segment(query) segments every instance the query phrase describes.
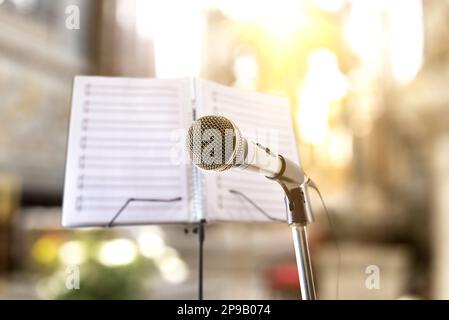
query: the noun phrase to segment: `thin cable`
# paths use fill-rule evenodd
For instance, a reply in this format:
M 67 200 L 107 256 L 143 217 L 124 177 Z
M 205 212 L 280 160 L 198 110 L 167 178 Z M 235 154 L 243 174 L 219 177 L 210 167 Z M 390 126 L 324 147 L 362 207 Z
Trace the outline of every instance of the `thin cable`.
M 261 213 L 268 219 L 272 221 L 281 222 L 285 222 L 285 220 L 280 219 L 273 217 L 270 215 L 247 196 L 243 193 L 239 191 L 233 189 L 229 189 L 229 192 L 233 194 L 238 195 L 245 199 L 247 201 L 255 208 Z
M 145 199 L 133 198 L 129 198 L 124 204 L 117 212 L 106 226 L 106 227 L 111 228 L 114 224 L 117 219 L 128 206 L 130 203 L 135 202 L 163 202 L 167 203 L 168 202 L 172 202 L 181 201 L 183 197 L 176 197 L 178 198 L 166 199 Z
M 331 236 L 333 239 L 336 248 L 337 254 L 337 273 L 336 296 L 336 300 L 340 299 L 339 298 L 339 284 L 340 280 L 341 262 L 341 253 L 337 235 L 336 236 L 335 228 L 326 205 L 324 201 L 323 197 L 320 191 L 314 182 L 308 178 L 308 181 L 306 182 L 306 186 L 311 188 L 315 190 L 319 197 L 326 214 L 329 224 Z

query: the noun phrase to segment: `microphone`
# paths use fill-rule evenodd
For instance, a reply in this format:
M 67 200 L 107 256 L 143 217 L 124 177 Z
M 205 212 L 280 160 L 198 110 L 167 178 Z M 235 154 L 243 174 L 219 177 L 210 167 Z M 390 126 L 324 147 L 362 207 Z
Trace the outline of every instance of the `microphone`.
M 195 121 L 188 130 L 186 141 L 187 150 L 194 165 L 203 170 L 220 172 L 234 168 L 259 172 L 268 178 L 278 182 L 284 190 L 288 202 L 287 223 L 291 226 L 300 282 L 302 299 L 315 299 L 316 297 L 306 229 L 307 225 L 314 221 L 308 194 L 307 187 L 311 180 L 306 177 L 302 169 L 292 161 L 280 155 L 275 154 L 269 149 L 257 143 L 250 141 L 243 137 L 237 126 L 230 120 L 221 116 L 205 116 Z
M 230 120 L 222 116 L 215 116 L 209 115 L 196 120 L 189 129 L 187 134 L 186 145 L 189 154 L 193 164 L 203 170 L 220 172 L 234 168 L 258 172 L 268 178 L 279 182 L 282 186 L 287 188 L 291 185 L 296 187 L 304 183 L 306 178 L 302 169 L 294 162 L 280 155 L 273 153 L 270 149 L 243 137 L 238 127 Z

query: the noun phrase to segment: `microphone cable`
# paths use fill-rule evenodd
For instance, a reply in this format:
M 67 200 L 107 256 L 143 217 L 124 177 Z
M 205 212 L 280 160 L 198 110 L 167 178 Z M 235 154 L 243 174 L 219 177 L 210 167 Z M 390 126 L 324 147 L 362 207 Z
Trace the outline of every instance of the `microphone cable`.
M 339 243 L 334 224 L 332 220 L 328 209 L 326 205 L 323 197 L 319 189 L 315 183 L 311 179 L 307 177 L 306 186 L 312 188 L 316 193 L 319 197 L 326 216 L 329 224 L 330 233 L 333 241 L 335 245 L 335 247 L 337 254 L 337 271 L 336 294 L 336 300 L 339 300 L 340 284 L 341 261 L 341 254 L 340 247 Z
M 263 215 L 268 219 L 272 221 L 281 222 L 285 222 L 285 220 L 280 219 L 273 217 L 264 210 L 259 206 L 256 203 L 243 193 L 239 191 L 233 189 L 229 189 L 230 194 L 234 194 L 242 197 Z

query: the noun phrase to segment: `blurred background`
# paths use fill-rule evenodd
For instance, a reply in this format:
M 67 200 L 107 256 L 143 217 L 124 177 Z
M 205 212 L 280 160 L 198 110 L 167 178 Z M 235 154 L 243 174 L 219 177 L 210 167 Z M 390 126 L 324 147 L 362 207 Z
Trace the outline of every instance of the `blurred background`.
M 286 95 L 290 98 L 302 165 L 319 186 L 329 209 L 331 223 L 324 213 L 318 197 L 313 193 L 312 200 L 317 220 L 311 229 L 312 256 L 319 298 L 328 299 L 340 299 L 449 299 L 449 91 L 446 86 L 449 79 L 449 0 L 196 0 L 106 0 L 0 0 L 0 299 L 64 299 L 68 298 L 105 299 L 196 299 L 197 239 L 191 227 L 181 226 L 153 226 L 112 229 L 63 230 L 60 225 L 67 134 L 72 81 L 76 74 L 138 77 L 176 77 L 197 76 L 231 86 Z M 290 229 L 283 225 L 224 225 L 207 225 L 205 256 L 205 297 L 209 299 L 228 298 L 239 299 L 298 298 L 297 276 Z M 66 283 L 72 265 L 80 265 L 81 290 L 67 290 Z M 74 7 L 80 10 L 80 29 L 67 28 L 67 21 Z

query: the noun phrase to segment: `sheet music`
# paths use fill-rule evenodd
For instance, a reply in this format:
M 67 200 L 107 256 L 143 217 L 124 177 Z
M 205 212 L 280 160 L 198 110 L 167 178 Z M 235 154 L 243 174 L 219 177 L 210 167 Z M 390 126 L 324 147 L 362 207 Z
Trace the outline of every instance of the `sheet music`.
M 296 146 L 288 99 L 272 95 L 248 92 L 222 86 L 211 82 L 201 81 L 200 87 L 202 103 L 201 115 L 213 114 L 222 115 L 231 119 L 248 139 L 270 147 L 274 152 L 279 153 L 300 164 Z M 204 174 L 204 179 L 207 202 L 207 215 L 208 221 L 267 221 L 269 220 L 247 201 L 240 196 L 229 192 L 232 189 L 243 193 L 252 200 L 272 217 L 285 220 L 286 216 L 284 202 L 284 194 L 280 186 L 275 182 L 271 181 L 260 175 L 238 170 L 229 170 L 221 173 L 212 173 Z
M 155 202 L 132 202 L 117 218 L 115 224 L 130 224 L 178 222 L 187 222 L 189 218 L 189 201 L 188 166 L 184 163 L 173 162 L 173 148 L 180 144 L 176 132 L 184 132 L 191 121 L 192 117 L 190 80 L 186 79 L 178 80 L 137 79 L 90 77 L 76 77 L 74 85 L 67 158 L 63 211 L 63 225 L 68 227 L 106 225 L 129 198 L 156 199 L 169 199 L 181 197 L 181 200 L 167 203 Z

